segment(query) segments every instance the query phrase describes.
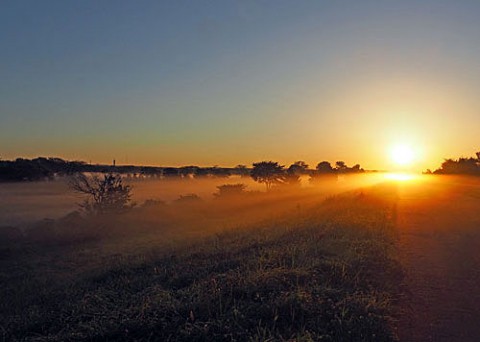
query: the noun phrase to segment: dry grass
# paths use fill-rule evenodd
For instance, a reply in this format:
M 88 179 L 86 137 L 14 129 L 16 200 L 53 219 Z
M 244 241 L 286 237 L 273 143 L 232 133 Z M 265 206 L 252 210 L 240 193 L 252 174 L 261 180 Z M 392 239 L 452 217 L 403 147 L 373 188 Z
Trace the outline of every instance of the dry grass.
M 401 271 L 395 259 L 392 200 L 366 193 L 337 196 L 320 202 L 314 193 L 302 192 L 298 194 L 255 195 L 234 202 L 208 201 L 194 204 L 160 205 L 136 210 L 126 216 L 109 220 L 83 221 L 84 232 L 95 231 L 88 239 L 66 239 L 57 231 L 56 240 L 28 241 L 3 247 L 1 265 L 0 332 L 5 340 L 66 341 L 73 340 L 245 341 L 289 340 L 306 341 L 316 340 L 337 341 L 389 341 L 395 338 L 392 332 L 392 305 Z

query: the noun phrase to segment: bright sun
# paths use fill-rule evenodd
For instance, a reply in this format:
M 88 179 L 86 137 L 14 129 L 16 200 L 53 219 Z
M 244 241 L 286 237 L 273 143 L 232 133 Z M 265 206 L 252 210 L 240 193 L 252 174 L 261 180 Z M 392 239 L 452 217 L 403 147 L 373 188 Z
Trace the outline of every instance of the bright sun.
M 390 155 L 392 160 L 397 164 L 402 166 L 406 166 L 411 164 L 414 161 L 415 157 L 415 153 L 413 149 L 409 146 L 407 145 L 395 145 L 391 150 Z

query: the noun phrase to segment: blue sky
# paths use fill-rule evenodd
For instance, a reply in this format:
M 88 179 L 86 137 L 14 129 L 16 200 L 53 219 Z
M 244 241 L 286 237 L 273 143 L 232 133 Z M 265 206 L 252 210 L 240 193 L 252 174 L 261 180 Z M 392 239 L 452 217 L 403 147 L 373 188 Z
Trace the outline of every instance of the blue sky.
M 300 158 L 312 163 L 325 159 L 359 163 L 370 168 L 386 168 L 384 146 L 401 141 L 421 145 L 426 152 L 425 165 L 435 164 L 440 158 L 475 153 L 480 122 L 478 92 L 480 81 L 480 1 L 89 1 L 3 1 L 0 5 L 0 154 L 1 158 L 30 157 L 41 155 L 106 162 L 115 158 L 121 163 L 169 165 L 232 165 L 268 159 L 289 163 Z

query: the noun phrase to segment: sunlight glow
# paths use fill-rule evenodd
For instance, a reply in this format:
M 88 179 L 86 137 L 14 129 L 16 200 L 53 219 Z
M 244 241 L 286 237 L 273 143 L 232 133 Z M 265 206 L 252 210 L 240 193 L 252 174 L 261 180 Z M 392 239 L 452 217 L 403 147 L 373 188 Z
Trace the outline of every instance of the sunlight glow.
M 416 177 L 414 175 L 406 173 L 387 173 L 386 175 L 385 173 L 385 178 L 389 180 L 400 181 L 407 181 L 412 180 Z
M 405 165 L 410 165 L 414 160 L 416 156 L 414 151 L 410 146 L 406 145 L 397 145 L 392 148 L 392 149 L 390 153 L 391 159 L 398 165 L 407 166 Z

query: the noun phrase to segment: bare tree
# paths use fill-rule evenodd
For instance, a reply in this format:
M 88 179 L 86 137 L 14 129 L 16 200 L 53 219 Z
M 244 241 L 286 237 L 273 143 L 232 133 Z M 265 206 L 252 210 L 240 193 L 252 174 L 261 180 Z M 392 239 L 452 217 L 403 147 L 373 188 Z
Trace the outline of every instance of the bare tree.
M 87 214 L 96 214 L 119 213 L 124 211 L 133 207 L 131 203 L 131 186 L 123 184 L 121 176 L 116 174 L 106 174 L 101 178 L 97 176 L 87 177 L 84 173 L 80 173 L 70 178 L 69 186 L 76 192 L 88 196 L 80 206 Z

